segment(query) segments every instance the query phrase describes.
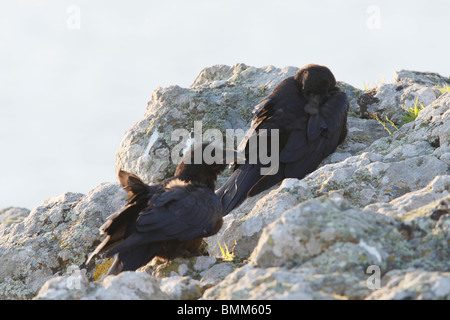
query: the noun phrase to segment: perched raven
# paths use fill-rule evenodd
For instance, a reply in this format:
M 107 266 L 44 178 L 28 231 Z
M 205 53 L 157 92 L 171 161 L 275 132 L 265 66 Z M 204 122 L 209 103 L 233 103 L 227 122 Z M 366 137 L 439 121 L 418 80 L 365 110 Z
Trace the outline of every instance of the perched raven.
M 149 262 L 152 258 L 156 256 L 170 260 L 180 256 L 187 256 L 197 254 L 203 238 L 213 235 L 218 232 L 222 225 L 222 206 L 214 191 L 217 175 L 227 167 L 227 162 L 206 164 L 203 156 L 200 165 L 194 162 L 196 149 L 201 148 L 202 153 L 208 145 L 204 144 L 189 152 L 181 161 L 177 168 L 174 176 L 154 185 L 147 185 L 134 175 L 123 171 L 119 171 L 119 181 L 128 194 L 128 203 L 122 210 L 110 216 L 100 229 L 107 236 L 91 255 L 86 263 L 86 266 L 93 256 L 106 250 L 106 257 L 116 256 L 114 262 L 107 274 L 117 274 L 123 271 L 133 271 Z M 235 161 L 242 156 L 233 151 L 233 155 L 230 160 Z M 226 159 L 227 150 L 220 150 L 222 159 Z M 218 148 L 210 152 L 215 153 Z
M 300 69 L 295 76 L 287 78 L 280 83 L 267 98 L 263 99 L 254 109 L 254 116 L 251 125 L 238 149 L 245 154 L 246 162 L 242 164 L 236 164 L 233 172 L 228 179 L 216 192 L 220 199 L 223 206 L 223 214 L 225 215 L 247 198 L 255 195 L 273 186 L 285 178 L 302 178 L 316 169 L 322 160 L 336 150 L 337 146 L 343 142 L 347 134 L 347 123 L 348 101 L 346 94 L 337 87 L 335 77 L 327 67 L 311 64 Z M 267 139 L 267 153 L 279 152 L 279 163 L 276 169 L 262 175 L 261 168 L 267 168 L 266 163 L 262 164 L 260 156 L 261 138 Z M 270 137 L 276 133 L 270 129 L 278 129 L 277 148 L 273 147 Z M 257 161 L 251 162 L 251 158 L 256 155 Z

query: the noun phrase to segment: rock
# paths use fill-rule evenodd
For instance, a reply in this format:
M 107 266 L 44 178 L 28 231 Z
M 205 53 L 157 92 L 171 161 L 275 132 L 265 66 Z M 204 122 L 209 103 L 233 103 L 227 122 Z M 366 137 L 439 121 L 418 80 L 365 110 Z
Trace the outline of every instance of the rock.
M 72 276 L 62 276 L 54 278 L 46 282 L 34 299 L 37 300 L 167 300 L 169 297 L 161 290 L 159 280 L 145 273 L 139 272 L 124 272 L 116 276 L 108 276 L 100 283 L 90 283 L 85 275 L 81 275 L 73 280 Z
M 436 73 L 428 72 L 423 72 L 407 70 L 401 70 L 394 73 L 394 83 L 404 85 L 408 85 L 416 83 L 418 84 L 425 85 L 430 87 L 432 86 L 436 86 L 450 83 L 450 77 L 444 77 Z
M 333 200 L 325 196 L 302 203 L 287 211 L 277 220 L 265 228 L 251 257 L 252 261 L 263 268 L 309 264 L 326 270 L 335 271 L 340 268 L 346 268 L 347 264 L 359 269 L 368 263 L 381 265 L 391 253 L 386 252 L 387 246 L 382 244 L 387 237 L 393 237 L 398 241 L 403 240 L 393 225 L 394 220 L 382 215 L 373 213 L 365 213 L 359 210 L 348 207 L 345 201 Z M 339 243 L 347 243 L 347 246 L 335 246 Z M 385 228 L 374 228 L 378 225 L 383 225 Z M 337 263 L 328 263 L 335 260 Z
M 161 283 L 160 287 L 162 291 L 168 295 L 170 299 L 181 300 L 192 300 L 197 299 L 201 297 L 204 291 L 203 285 L 198 281 L 186 276 L 184 277 L 175 276 L 161 279 Z
M 381 202 L 369 205 L 364 208 L 384 214 L 394 216 L 407 216 L 414 210 L 433 203 L 439 199 L 444 199 L 449 196 L 450 184 L 450 176 L 446 175 L 438 176 L 431 181 L 428 185 L 421 189 L 410 192 L 387 203 Z
M 248 257 L 255 247 L 262 232 L 264 226 L 276 220 L 285 211 L 297 203 L 312 197 L 312 195 L 306 183 L 297 179 L 285 179 L 277 188 L 275 187 L 256 196 L 245 201 L 231 212 L 224 219 L 224 223 L 219 233 L 214 236 L 204 239 L 208 246 L 208 251 L 211 256 L 220 257 L 221 253 L 218 243 L 223 247 L 232 248 L 237 259 L 244 259 Z
M 79 271 L 73 275 L 59 276 L 52 278 L 45 283 L 41 288 L 38 293 L 32 300 L 79 300 L 87 295 L 89 290 L 90 284 L 88 279 L 85 274 L 83 274 Z
M 126 204 L 126 194 L 118 183 L 101 184 L 86 195 L 68 192 L 50 199 L 31 211 L 3 210 L 2 221 L 11 220 L 4 215 L 19 213 L 18 222 L 0 226 L 0 299 L 188 299 L 449 299 L 450 187 L 450 93 L 442 93 L 438 88 L 450 83 L 449 79 L 437 74 L 403 70 L 396 73 L 394 83 L 382 83 L 365 92 L 340 81 L 338 85 L 349 97 L 348 135 L 344 143 L 313 172 L 301 180 L 287 179 L 254 197 L 247 199 L 224 218 L 224 225 L 217 235 L 204 239 L 203 256 L 180 258 L 167 262 L 156 259 L 136 271 L 104 277 L 112 261 L 99 254 L 88 267 L 83 263 L 102 238 L 98 230 L 107 217 Z M 251 121 L 253 107 L 285 78 L 295 74 L 297 68 L 253 67 L 238 63 L 233 66 L 220 65 L 204 68 L 189 89 L 173 86 L 155 89 L 144 117 L 126 132 L 116 156 L 116 167 L 135 173 L 150 184 L 172 175 L 177 155 L 172 149 L 179 146 L 178 155 L 196 138 L 189 133 L 208 134 L 208 129 L 241 129 L 243 133 Z M 414 121 L 401 125 L 405 106 L 412 106 L 417 99 L 424 106 Z M 187 141 L 171 140 L 176 129 L 187 129 Z M 398 125 L 396 129 L 390 123 L 384 128 L 380 122 L 369 117 L 370 111 L 382 121 L 387 117 Z M 232 253 L 223 258 L 218 244 Z M 219 186 L 230 173 L 230 168 L 218 180 Z
M 341 90 L 345 92 L 348 98 L 349 102 L 349 116 L 353 117 L 355 116 L 359 116 L 360 114 L 360 105 L 358 101 L 361 99 L 359 99 L 364 93 L 365 92 L 361 90 L 341 81 L 337 81 L 337 85 Z
M 321 167 L 303 179 L 305 180 L 314 195 L 322 195 L 334 190 L 339 192 L 352 204 L 361 207 L 374 203 L 381 202 L 387 202 L 419 188 L 425 187 L 434 177 L 448 174 L 448 165 L 444 162 L 432 156 L 418 156 L 396 162 L 391 159 L 386 157 L 382 157 L 378 154 L 365 152 L 357 156 L 350 157 L 345 160 L 335 164 L 331 164 Z
M 171 299 L 184 300 L 188 300 L 199 299 L 203 294 L 205 290 L 218 283 L 223 279 L 237 267 L 233 262 L 223 262 L 213 257 L 201 256 L 188 258 L 177 258 L 172 261 L 167 262 L 163 260 L 155 259 L 150 263 L 138 270 L 151 275 L 156 278 L 161 280 L 161 290 L 167 294 Z
M 389 135 L 387 131 L 375 120 L 372 119 L 368 120 L 349 116 L 347 121 L 348 129 L 348 133 L 344 143 L 338 146 L 337 151 L 322 161 L 322 165 L 332 163 L 340 162 L 351 156 L 354 156 L 359 154 L 365 150 L 374 142 Z
M 30 212 L 31 211 L 25 208 L 11 207 L 6 207 L 8 208 L 1 209 L 0 212 L 0 228 L 3 228 L 15 223 L 21 222 L 22 221 L 27 217 Z
M 324 299 L 335 299 L 335 296 L 318 291 L 314 289 L 311 280 L 315 272 L 307 270 L 288 270 L 280 268 L 259 268 L 252 265 L 247 265 L 238 269 L 229 275 L 218 285 L 206 291 L 201 299 L 234 300 L 301 300 Z
M 362 207 L 372 203 L 383 203 L 388 202 L 405 194 L 425 187 L 437 176 L 446 175 L 450 173 L 448 164 L 445 156 L 449 149 L 450 133 L 450 94 L 446 93 L 422 110 L 415 121 L 402 127 L 391 136 L 381 137 L 356 155 L 339 162 L 326 165 L 321 167 L 304 179 L 314 194 L 321 195 L 333 190 L 339 190 L 352 204 Z
M 427 106 L 434 102 L 438 96 L 442 94 L 437 88 L 443 85 L 450 83 L 450 80 L 435 73 L 431 73 L 401 70 L 394 75 L 394 83 L 390 84 L 381 84 L 370 90 L 359 95 L 357 100 L 360 110 L 355 112 L 369 118 L 369 113 L 376 114 L 384 122 L 386 117 L 397 124 L 401 124 L 403 116 L 405 113 L 404 108 L 409 108 L 414 107 L 416 101 L 420 102 L 423 106 Z M 391 130 L 395 129 L 388 124 Z
M 144 267 L 140 268 L 139 270 L 147 273 L 159 278 L 174 276 L 180 277 L 184 276 L 188 276 L 196 279 L 200 279 L 201 275 L 218 261 L 216 258 L 207 256 L 196 256 L 198 257 L 184 258 L 180 257 L 168 262 L 162 259 L 155 259 L 149 263 Z
M 205 256 L 200 256 L 195 259 L 195 263 L 193 267 L 196 271 L 202 272 L 209 269 L 210 267 L 216 263 L 217 259 L 213 257 Z
M 108 276 L 99 281 L 91 282 L 87 275 L 85 269 L 81 270 L 75 267 L 64 275 L 50 278 L 42 287 L 34 299 L 41 300 L 111 300 L 122 299 L 126 300 L 159 299 L 192 300 L 200 298 L 206 289 L 217 283 L 234 269 L 226 263 L 215 264 L 217 260 L 211 257 L 196 257 L 191 259 L 181 259 L 165 264 L 156 272 L 148 267 L 135 272 L 124 272 L 116 276 Z M 153 268 L 157 265 L 153 262 Z
M 229 274 L 233 271 L 235 270 L 235 268 L 231 262 L 223 262 L 225 263 L 216 264 L 203 273 L 203 275 L 201 279 L 201 283 L 203 284 L 205 288 L 208 288 L 217 284 L 221 281 Z
M 169 297 L 161 290 L 159 280 L 145 273 L 139 272 L 124 272 L 116 276 L 109 276 L 99 283 L 97 282 L 91 283 L 83 273 L 76 276 L 59 276 L 47 281 L 43 286 L 39 292 L 33 299 L 36 300 L 167 300 Z
M 99 227 L 106 221 L 106 217 L 125 205 L 126 194 L 117 182 L 108 184 L 102 184 L 85 195 L 77 193 L 65 193 L 60 196 L 48 199 L 43 204 L 32 210 L 28 216 L 21 222 L 0 230 L 0 259 L 1 263 L 0 274 L 0 297 L 6 296 L 16 299 L 30 298 L 36 293 L 46 281 L 59 273 L 65 273 L 68 268 L 79 267 L 84 263 L 88 255 L 93 249 L 99 238 Z
M 391 280 L 387 284 L 387 285 L 378 290 L 374 291 L 365 299 L 370 300 L 450 300 L 450 272 L 432 272 L 421 270 L 409 269 L 407 270 L 393 270 L 384 275 Z
M 449 240 L 447 207 L 450 200 L 440 200 L 439 204 L 430 204 L 411 213 L 409 217 L 401 221 L 423 227 L 415 227 L 413 236 L 404 236 L 404 225 L 394 218 L 372 212 L 357 210 L 346 206 L 345 201 L 333 200 L 323 197 L 317 199 L 310 200 L 286 212 L 276 221 L 266 227 L 257 246 L 251 256 L 249 263 L 231 273 L 219 284 L 205 292 L 203 299 L 360 299 L 366 298 L 370 299 L 397 298 L 397 296 L 390 296 L 391 286 L 403 293 L 403 288 L 397 288 L 398 282 L 392 282 L 392 274 L 388 272 L 385 276 L 380 276 L 381 289 L 375 292 L 368 286 L 370 266 L 376 266 L 383 270 L 407 270 L 418 267 L 440 270 L 449 270 L 447 244 Z M 413 284 L 409 282 L 415 277 L 408 277 L 404 280 L 406 288 L 412 286 L 417 293 L 411 298 L 446 299 L 448 272 L 437 272 L 426 271 L 434 276 L 424 278 L 425 283 Z M 432 212 L 438 210 L 444 213 L 438 223 L 430 218 Z M 428 289 L 433 284 L 434 292 Z M 419 223 L 420 218 L 428 220 Z M 441 295 L 432 295 L 437 291 Z M 427 287 L 420 289 L 421 284 Z M 416 294 L 423 293 L 423 297 Z
M 447 246 L 450 242 L 450 218 L 448 206 L 450 202 L 450 197 L 447 190 L 443 192 L 444 197 L 440 198 L 437 191 L 430 188 L 427 190 L 429 194 L 426 198 L 423 190 L 403 199 L 403 200 L 412 199 L 406 202 L 400 201 L 394 201 L 390 204 L 394 205 L 388 214 L 399 217 L 400 224 L 397 228 L 408 241 L 408 245 L 414 249 L 414 254 L 409 256 L 405 261 L 409 267 L 431 271 L 450 271 L 450 253 Z M 442 179 L 436 179 L 432 186 L 438 186 Z M 446 189 L 450 189 L 449 181 L 447 176 Z M 439 199 L 432 202 L 433 198 Z
M 252 117 L 252 109 L 261 99 L 268 95 L 277 84 L 287 77 L 295 74 L 298 69 L 291 67 L 281 69 L 273 67 L 257 68 L 239 64 L 231 67 L 220 65 L 204 69 L 199 75 L 190 88 L 181 88 L 177 86 L 156 89 L 148 105 L 144 118 L 127 131 L 116 156 L 116 167 L 135 174 L 147 182 L 151 183 L 156 182 L 173 175 L 176 165 L 172 149 L 181 143 L 183 151 L 190 148 L 191 140 L 189 135 L 185 142 L 180 142 L 181 137 L 176 135 L 177 129 L 181 129 L 195 134 L 195 121 L 202 121 L 197 136 L 201 140 L 201 135 L 206 133 L 208 129 L 218 129 L 225 135 L 227 129 L 242 130 L 242 136 L 248 128 Z
M 95 286 L 92 291 L 87 296 L 83 297 L 83 300 L 165 300 L 169 297 L 161 290 L 159 282 L 157 279 L 145 273 L 137 272 L 124 272 L 116 276 L 108 276 L 99 284 Z

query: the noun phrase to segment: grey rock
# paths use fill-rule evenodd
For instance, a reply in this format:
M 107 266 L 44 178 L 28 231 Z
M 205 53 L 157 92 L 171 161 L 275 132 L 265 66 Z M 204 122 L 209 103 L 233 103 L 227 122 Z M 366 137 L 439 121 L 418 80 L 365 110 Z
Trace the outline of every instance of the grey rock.
M 203 285 L 197 280 L 195 280 L 187 276 L 182 277 L 178 276 L 173 276 L 175 277 L 170 277 L 161 279 L 161 283 L 160 287 L 162 291 L 168 295 L 170 299 L 183 300 L 192 300 L 197 299 L 201 297 L 204 291 Z
M 202 298 L 203 299 L 234 300 L 295 300 L 304 300 L 321 299 L 325 300 L 335 299 L 335 296 L 312 289 L 311 277 L 314 275 L 314 271 L 301 269 L 296 270 L 292 269 L 291 270 L 280 268 L 261 268 L 251 265 L 246 265 L 230 274 L 218 285 L 206 291 Z
M 194 121 L 202 121 L 201 134 L 205 134 L 207 130 L 213 128 L 221 130 L 222 134 L 226 134 L 226 129 L 241 129 L 243 134 L 249 126 L 252 116 L 252 109 L 260 100 L 270 93 L 273 88 L 286 77 L 294 75 L 298 69 L 291 67 L 281 69 L 273 67 L 260 68 L 250 67 L 243 64 L 238 64 L 231 67 L 220 65 L 204 69 L 199 75 L 190 88 L 181 88 L 177 86 L 156 89 L 148 106 L 144 118 L 127 131 L 116 156 L 116 167 L 135 174 L 145 181 L 151 183 L 159 181 L 172 175 L 176 167 L 176 163 L 172 156 L 172 149 L 180 144 L 180 138 L 171 136 L 176 129 L 183 129 L 194 132 Z M 182 144 L 184 151 L 190 147 L 191 139 Z
M 215 286 L 205 291 L 202 299 L 231 300 L 243 300 L 256 299 L 273 300 L 334 300 L 363 299 L 372 292 L 367 286 L 367 279 L 368 275 L 356 275 L 353 273 L 336 272 L 332 273 L 323 273 L 319 270 L 315 268 L 299 267 L 288 268 L 282 267 L 276 267 L 262 268 L 251 264 L 247 264 L 231 273 L 222 281 Z
M 30 210 L 25 208 L 11 207 L 6 207 L 8 208 L 1 209 L 0 212 L 0 228 L 3 228 L 8 226 L 14 223 L 17 223 L 22 221 L 27 217 L 30 212 Z
M 169 297 L 161 290 L 159 280 L 145 273 L 137 272 L 124 272 L 116 276 L 108 276 L 100 283 L 94 285 L 94 288 L 90 288 L 90 292 L 81 299 L 83 300 L 165 300 Z
M 0 230 L 0 259 L 1 263 L 0 274 L 0 296 L 20 299 L 27 298 L 36 293 L 47 280 L 61 273 L 65 273 L 68 268 L 79 267 L 85 262 L 88 255 L 94 248 L 94 244 L 99 238 L 99 227 L 106 221 L 106 217 L 114 212 L 125 204 L 126 194 L 117 183 L 108 183 L 100 185 L 85 195 L 77 193 L 68 193 L 46 200 L 43 204 L 32 210 L 28 216 L 21 222 Z
M 368 113 L 376 114 L 384 122 L 386 117 L 395 123 L 400 124 L 405 113 L 404 109 L 414 107 L 416 101 L 424 106 L 432 104 L 442 93 L 437 89 L 441 86 L 449 83 L 449 79 L 441 76 L 435 73 L 431 73 L 401 70 L 394 75 L 394 83 L 389 84 L 383 83 L 368 91 L 363 93 L 358 96 L 358 102 L 360 107 L 359 114 L 363 114 L 367 117 L 369 117 Z M 387 123 L 391 130 L 395 129 Z
M 363 207 L 372 203 L 383 202 L 388 202 L 407 193 L 424 187 L 428 185 L 434 177 L 448 174 L 448 165 L 444 162 L 432 156 L 420 156 L 408 158 L 404 160 L 394 161 L 379 154 L 366 152 L 356 156 L 350 157 L 345 160 L 338 163 L 325 165 L 309 175 L 304 180 L 309 186 L 314 195 L 322 195 L 334 190 L 340 192 L 353 205 Z
M 83 274 L 76 276 L 60 276 L 49 280 L 44 284 L 39 292 L 33 299 L 36 300 L 166 300 L 170 298 L 161 289 L 159 280 L 145 273 L 139 272 L 124 272 L 116 276 L 108 276 L 101 282 L 89 282 L 88 278 Z
M 262 232 L 264 226 L 276 220 L 285 211 L 294 205 L 301 201 L 311 198 L 312 194 L 309 189 L 306 183 L 297 179 L 285 179 L 282 183 L 273 188 L 245 201 L 231 212 L 224 219 L 224 223 L 219 233 L 214 236 L 204 239 L 208 246 L 208 251 L 211 256 L 221 257 L 220 245 L 224 247 L 232 248 L 237 259 L 244 259 L 248 257 L 255 247 Z
M 348 133 L 344 143 L 337 147 L 337 151 L 322 161 L 322 165 L 333 163 L 340 162 L 351 156 L 355 156 L 366 150 L 374 142 L 382 138 L 389 136 L 388 132 L 375 120 L 369 119 L 370 120 L 349 116 L 347 121 L 348 129 Z
M 387 273 L 385 277 L 390 279 L 386 285 L 367 296 L 367 300 L 450 300 L 450 272 L 433 272 L 422 270 L 408 269 L 406 270 L 393 270 Z
M 351 85 L 341 81 L 337 81 L 337 85 L 341 90 L 345 92 L 348 98 L 349 102 L 349 116 L 353 117 L 355 116 L 359 116 L 360 114 L 360 106 L 358 102 L 359 98 L 364 94 L 364 91 L 352 86 Z
M 149 263 L 145 266 L 139 269 L 139 270 L 147 273 L 158 278 L 170 277 L 174 276 L 177 277 L 188 276 L 195 279 L 200 279 L 202 273 L 203 273 L 213 266 L 217 262 L 217 258 L 206 256 L 198 256 L 196 257 L 184 258 L 180 257 L 175 259 L 171 261 L 167 261 L 162 259 L 154 259 Z
M 217 284 L 229 274 L 238 267 L 232 262 L 224 262 L 213 257 L 205 256 L 187 258 L 178 258 L 168 262 L 163 260 L 155 259 L 150 263 L 137 270 L 147 273 L 156 278 L 161 280 L 161 290 L 167 294 L 171 299 L 186 300 L 198 299 L 202 296 L 205 290 Z
M 101 184 L 86 195 L 69 192 L 48 200 L 33 210 L 21 221 L 0 227 L 0 299 L 192 299 L 448 299 L 450 263 L 448 246 L 450 239 L 450 93 L 443 93 L 437 88 L 449 82 L 448 78 L 436 74 L 402 70 L 396 73 L 394 83 L 383 83 L 370 90 L 363 91 L 342 82 L 337 83 L 349 96 L 348 139 L 313 172 L 301 180 L 287 179 L 261 194 L 246 200 L 225 217 L 223 227 L 217 235 L 204 239 L 204 256 L 174 259 L 171 263 L 155 259 L 137 271 L 104 277 L 112 261 L 99 254 L 88 267 L 83 264 L 102 237 L 97 230 L 107 217 L 125 204 L 126 194 L 118 183 Z M 204 68 L 189 89 L 176 86 L 155 89 L 143 118 L 126 132 L 116 156 L 116 167 L 135 173 L 148 183 L 156 182 L 171 175 L 175 167 L 171 151 L 180 141 L 172 141 L 172 132 L 177 129 L 192 129 L 195 121 L 203 121 L 202 134 L 211 128 L 217 128 L 223 133 L 229 128 L 245 130 L 249 126 L 254 106 L 285 78 L 295 74 L 298 68 L 254 67 L 238 64 L 233 66 L 220 65 Z M 417 99 L 425 106 L 414 121 L 400 126 L 405 107 L 413 105 Z M 386 116 L 397 124 L 397 129 L 388 124 L 389 133 L 377 120 L 367 118 L 369 112 L 375 113 L 383 122 Z M 231 250 L 232 254 L 224 260 L 218 244 Z M 218 180 L 219 186 L 230 173 L 230 168 Z M 371 285 L 372 279 L 378 279 L 380 287 Z M 185 150 L 192 141 L 188 139 L 182 146 Z
M 58 276 L 50 279 L 42 286 L 37 294 L 32 300 L 78 300 L 88 295 L 90 284 L 88 279 L 85 274 L 80 273 L 72 275 Z
M 320 259 L 325 263 L 317 266 L 328 269 L 345 268 L 342 262 L 357 266 L 361 264 L 381 264 L 389 255 L 381 242 L 376 240 L 388 236 L 380 233 L 385 232 L 395 237 L 396 231 L 393 225 L 393 219 L 379 214 L 371 213 L 365 213 L 359 210 L 348 207 L 345 201 L 335 200 L 325 196 L 302 203 L 287 211 L 276 221 L 265 228 L 251 257 L 252 261 L 262 267 L 270 267 L 291 266 L 308 262 L 312 265 L 317 265 Z M 340 245 L 338 249 L 332 245 L 342 242 L 349 243 L 345 249 Z M 384 224 L 384 229 L 380 230 L 374 226 Z M 335 253 L 339 251 L 344 254 L 340 256 Z M 399 233 L 396 240 L 402 240 Z
M 414 210 L 449 196 L 450 184 L 450 175 L 436 176 L 428 185 L 421 189 L 410 192 L 402 196 L 396 198 L 389 202 L 380 202 L 369 205 L 363 208 L 369 210 L 376 211 L 385 215 L 398 216 L 409 215 Z
M 217 259 L 213 257 L 205 256 L 200 256 L 195 259 L 195 263 L 193 267 L 195 271 L 202 272 L 209 269 L 210 267 L 216 263 Z
M 428 86 L 436 86 L 444 84 L 450 84 L 450 77 L 445 77 L 437 73 L 429 72 L 423 72 L 408 70 L 401 70 L 394 73 L 394 83 L 404 84 L 407 85 L 415 83 Z
M 201 283 L 206 287 L 210 287 L 215 285 L 219 283 L 229 274 L 236 269 L 231 262 L 223 262 L 225 263 L 216 264 L 204 272 L 202 277 L 201 279 Z

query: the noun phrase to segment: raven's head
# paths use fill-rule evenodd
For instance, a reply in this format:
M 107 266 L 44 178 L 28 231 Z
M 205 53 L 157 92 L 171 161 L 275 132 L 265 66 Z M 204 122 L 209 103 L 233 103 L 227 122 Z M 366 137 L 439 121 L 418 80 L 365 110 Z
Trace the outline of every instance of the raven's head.
M 327 67 L 315 64 L 309 64 L 298 71 L 294 78 L 297 82 L 303 95 L 308 103 L 305 107 L 305 111 L 310 114 L 317 114 L 319 111 L 319 106 L 323 104 L 328 99 L 330 94 L 329 92 L 336 87 L 336 81 L 334 76 L 330 70 Z
M 246 160 L 244 155 L 234 150 L 224 149 L 216 145 L 204 143 L 187 152 L 178 165 L 175 174 L 184 180 L 202 183 L 212 189 L 214 189 L 217 177 L 229 164 L 236 163 L 241 163 Z

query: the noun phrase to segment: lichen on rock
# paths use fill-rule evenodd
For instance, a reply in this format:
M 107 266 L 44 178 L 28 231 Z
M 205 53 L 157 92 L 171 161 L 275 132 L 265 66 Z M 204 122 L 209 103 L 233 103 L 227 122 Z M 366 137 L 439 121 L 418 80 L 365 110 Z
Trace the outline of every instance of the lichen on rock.
M 450 286 L 449 265 L 450 223 L 450 93 L 443 93 L 437 88 L 450 83 L 450 79 L 435 73 L 401 70 L 395 74 L 393 83 L 381 83 L 368 90 L 361 90 L 343 82 L 337 83 L 349 98 L 348 134 L 344 143 L 313 172 L 301 180 L 287 179 L 256 196 L 246 200 L 225 217 L 223 226 L 217 235 L 204 239 L 204 256 L 176 259 L 170 262 L 154 260 L 135 272 L 126 272 L 116 276 L 103 276 L 111 261 L 100 255 L 87 266 L 83 263 L 102 238 L 98 229 L 110 215 L 126 204 L 126 194 L 118 183 L 103 183 L 85 195 L 69 192 L 47 200 L 29 212 L 1 210 L 0 220 L 9 222 L 0 226 L 0 299 L 345 299 L 449 299 Z M 126 132 L 116 155 L 116 167 L 136 174 L 148 183 L 157 182 L 173 174 L 176 165 L 171 161 L 171 150 L 180 141 L 172 141 L 172 132 L 177 129 L 193 130 L 195 121 L 202 121 L 202 133 L 211 128 L 217 128 L 223 133 L 228 129 L 248 129 L 253 113 L 253 107 L 284 79 L 295 74 L 298 68 L 255 67 L 238 64 L 232 66 L 218 65 L 204 68 L 189 88 L 173 86 L 155 89 L 143 118 Z M 425 106 L 414 121 L 401 125 L 404 108 L 412 106 L 418 100 Z M 389 125 L 390 133 L 376 120 L 369 117 L 369 112 L 395 122 L 397 129 Z M 234 252 L 232 261 L 224 261 L 218 243 Z M 219 179 L 219 185 L 231 172 L 227 169 Z M 375 277 L 379 282 L 376 288 L 368 282 Z

